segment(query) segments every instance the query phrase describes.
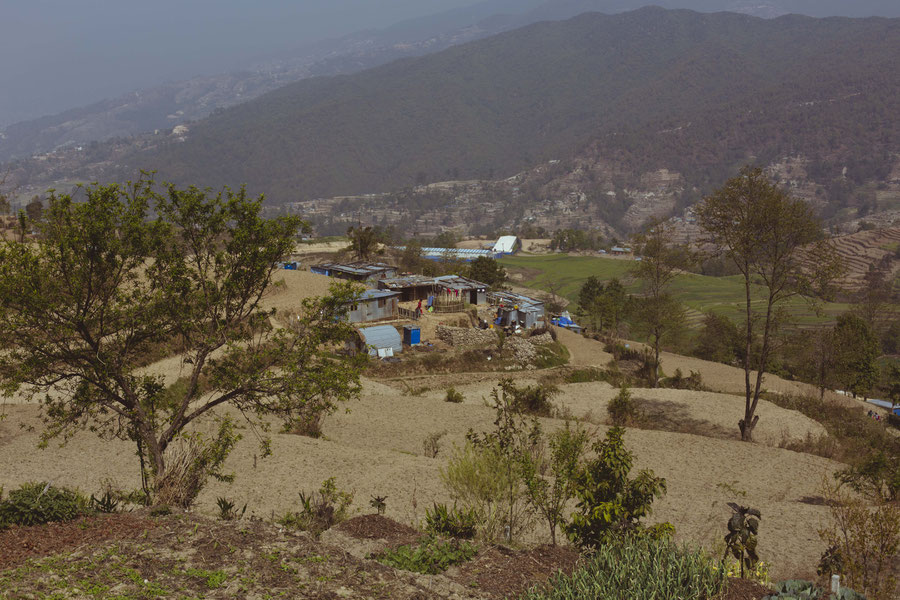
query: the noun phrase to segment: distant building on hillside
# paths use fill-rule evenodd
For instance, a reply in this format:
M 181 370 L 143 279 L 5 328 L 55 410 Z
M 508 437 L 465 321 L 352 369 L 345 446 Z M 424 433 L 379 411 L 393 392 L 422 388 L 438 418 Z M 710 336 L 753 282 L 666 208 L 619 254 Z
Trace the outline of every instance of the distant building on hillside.
M 391 266 L 383 263 L 363 262 L 355 262 L 353 263 L 321 263 L 310 268 L 311 272 L 347 280 L 368 283 L 373 283 L 381 279 L 397 276 L 398 271 L 397 267 Z
M 624 255 L 632 253 L 632 249 L 627 247 L 614 246 L 610 249 L 610 253 L 614 255 Z
M 509 236 L 501 236 L 493 246 L 492 252 L 497 255 L 506 255 L 513 254 L 521 248 L 521 241 L 515 236 Z
M 464 277 L 456 275 L 448 275 L 434 278 L 437 291 L 441 291 L 450 296 L 455 296 L 461 301 L 475 305 L 481 305 L 487 303 L 487 284 Z
M 402 302 L 406 302 L 420 300 L 426 300 L 435 293 L 435 282 L 434 278 L 418 275 L 407 275 L 403 276 L 383 279 L 378 282 L 378 286 L 380 290 L 387 290 L 398 293 Z
M 402 352 L 402 339 L 400 334 L 396 328 L 390 325 L 375 326 L 357 329 L 355 338 L 347 344 L 358 351 L 364 351 L 373 357 L 385 357 L 394 355 Z

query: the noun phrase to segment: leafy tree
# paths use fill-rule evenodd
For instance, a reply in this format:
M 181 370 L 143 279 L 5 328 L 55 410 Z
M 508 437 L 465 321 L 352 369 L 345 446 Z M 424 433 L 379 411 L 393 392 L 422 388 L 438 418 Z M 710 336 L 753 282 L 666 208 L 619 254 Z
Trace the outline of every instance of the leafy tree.
M 880 343 L 871 325 L 863 318 L 851 313 L 845 313 L 839 317 L 833 332 L 835 378 L 843 388 L 853 393 L 854 396 L 868 394 L 878 379 L 877 359 L 879 355 Z
M 359 365 L 352 359 L 333 357 L 330 347 L 348 336 L 351 327 L 340 318 L 356 292 L 349 286 L 336 286 L 331 297 L 305 300 L 286 328 L 273 326 L 273 312 L 262 309 L 261 300 L 270 289 L 276 261 L 293 247 L 292 237 L 302 222 L 295 217 L 261 218 L 262 198 L 248 199 L 243 189 L 215 194 L 194 188 L 181 189 L 168 185 L 162 193 L 144 177 L 134 185 L 94 185 L 81 189 L 87 200 L 76 204 L 70 195 L 51 193 L 37 244 L 7 242 L 0 246 L 0 345 L 7 349 L 0 357 L 0 382 L 5 393 L 20 391 L 41 403 L 44 423 L 43 442 L 84 429 L 135 442 L 156 493 L 176 479 L 222 476 L 220 467 L 237 438 L 233 421 L 215 417 L 215 408 L 230 405 L 263 433 L 267 417 L 281 418 L 287 427 L 317 414 L 334 410 L 337 404 L 359 393 Z M 180 353 L 185 377 L 167 387 L 162 377 L 140 370 L 160 347 Z M 185 430 L 203 416 L 219 420 L 218 433 L 211 440 Z M 187 505 L 198 488 L 191 482 L 189 491 L 171 501 Z
M 652 387 L 658 386 L 661 344 L 680 331 L 684 324 L 684 310 L 668 291 L 678 271 L 690 261 L 686 251 L 673 245 L 671 237 L 671 227 L 659 220 L 650 223 L 646 232 L 635 237 L 634 242 L 641 257 L 632 269 L 633 275 L 641 281 L 644 295 L 637 300 L 635 316 L 640 328 L 648 334 L 653 351 L 653 362 L 650 378 Z
M 35 223 L 40 222 L 44 208 L 42 201 L 38 196 L 34 196 L 30 202 L 25 206 L 25 212 L 30 222 Z
M 367 261 L 373 256 L 380 253 L 378 246 L 379 242 L 378 233 L 375 229 L 370 226 L 351 227 L 347 231 L 347 235 L 350 240 L 350 245 L 349 249 L 356 260 Z
M 639 521 L 650 514 L 653 500 L 666 494 L 666 479 L 656 477 L 652 470 L 641 470 L 633 480 L 628 478 L 634 459 L 633 454 L 624 447 L 623 439 L 625 431 L 622 427 L 613 427 L 608 431 L 605 439 L 594 444 L 595 458 L 586 463 L 576 478 L 575 493 L 577 500 L 577 510 L 572 516 L 572 522 L 563 528 L 572 541 L 581 548 L 595 548 L 602 545 L 607 536 L 624 533 L 640 531 L 644 528 Z M 671 524 L 662 524 L 651 529 L 649 533 L 671 531 Z
M 744 282 L 745 302 L 743 367 L 745 374 L 745 413 L 739 424 L 743 441 L 752 441 L 752 434 L 759 418 L 756 411 L 768 362 L 775 345 L 775 334 L 786 318 L 781 308 L 787 300 L 799 294 L 808 296 L 815 292 L 824 293 L 830 281 L 840 273 L 839 258 L 830 245 L 822 242 L 821 227 L 808 204 L 801 200 L 792 198 L 768 181 L 761 169 L 745 167 L 738 176 L 727 181 L 723 187 L 704 199 L 695 211 L 700 226 L 706 234 L 705 242 L 712 245 L 739 270 Z M 764 289 L 761 315 L 755 308 L 752 285 L 757 281 L 761 282 Z M 761 328 L 761 343 L 759 352 L 753 353 L 751 349 L 758 335 Z M 756 371 L 755 383 L 750 381 L 754 367 Z
M 856 295 L 856 311 L 872 328 L 877 328 L 879 319 L 889 313 L 888 309 L 892 299 L 892 293 L 891 284 L 887 277 L 887 271 L 872 264 L 864 277 L 863 285 Z
M 704 316 L 703 323 L 695 342 L 694 355 L 702 359 L 729 364 L 739 359 L 741 354 L 740 341 L 740 332 L 735 324 L 727 317 L 714 313 L 708 313 Z
M 508 278 L 506 270 L 493 258 L 481 256 L 473 260 L 469 265 L 467 275 L 470 278 L 486 284 L 495 290 L 503 289 Z
M 608 281 L 603 292 L 603 305 L 607 320 L 614 332 L 618 332 L 620 324 L 624 317 L 627 301 L 627 297 L 624 287 L 618 278 L 614 278 Z
M 603 324 L 604 303 L 603 299 L 604 286 L 597 276 L 590 276 L 580 288 L 578 296 L 578 303 L 582 314 L 586 316 L 589 320 L 591 327 L 596 330 L 602 328 Z
M 0 215 L 5 215 L 9 213 L 11 206 L 8 199 L 6 195 L 0 193 Z
M 799 362 L 799 371 L 807 380 L 812 382 L 818 387 L 820 400 L 824 398 L 824 391 L 831 387 L 835 378 L 836 345 L 834 332 L 833 328 L 822 327 L 809 331 L 804 331 L 799 334 L 798 347 L 794 354 Z

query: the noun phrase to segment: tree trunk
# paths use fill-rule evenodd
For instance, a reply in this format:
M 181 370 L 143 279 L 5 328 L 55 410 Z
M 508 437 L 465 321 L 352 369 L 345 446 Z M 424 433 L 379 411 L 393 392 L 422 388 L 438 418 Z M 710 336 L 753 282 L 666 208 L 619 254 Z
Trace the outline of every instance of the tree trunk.
M 744 362 L 745 386 L 745 418 L 739 421 L 739 426 L 741 433 L 741 439 L 748 442 L 752 441 L 752 432 L 755 422 L 752 422 L 751 401 L 752 393 L 750 377 L 751 365 L 752 337 L 752 312 L 749 271 L 744 276 L 745 281 L 746 311 L 745 351 Z

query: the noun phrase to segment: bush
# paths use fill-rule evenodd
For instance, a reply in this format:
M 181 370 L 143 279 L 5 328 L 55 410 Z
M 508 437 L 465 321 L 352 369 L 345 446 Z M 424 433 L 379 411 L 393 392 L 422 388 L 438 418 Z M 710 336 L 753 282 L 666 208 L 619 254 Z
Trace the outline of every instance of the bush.
M 717 567 L 717 562 L 701 551 L 678 546 L 668 541 L 624 536 L 599 547 L 585 562 L 583 566 L 570 575 L 558 574 L 550 580 L 548 589 L 533 588 L 519 600 L 573 600 L 585 598 L 615 598 L 619 600 L 643 600 L 647 598 L 677 598 L 703 600 L 716 597 L 723 591 L 726 581 L 725 573 Z
M 555 386 L 548 384 L 541 384 L 518 387 L 508 378 L 499 384 L 505 393 L 510 396 L 512 408 L 517 412 L 540 416 L 550 416 L 555 409 L 551 399 L 559 394 L 559 389 Z
M 765 600 L 826 600 L 825 592 L 819 587 L 812 582 L 804 580 L 789 580 L 778 583 L 775 587 L 776 593 L 765 597 Z M 827 596 L 828 600 L 866 600 L 865 597 L 851 589 L 842 587 L 839 595 L 831 594 Z
M 898 581 L 897 560 L 900 547 L 900 505 L 893 503 L 881 503 L 873 508 L 858 497 L 838 487 L 827 487 L 824 493 L 833 518 L 831 527 L 820 531 L 820 537 L 829 547 L 820 566 L 840 566 L 843 575 L 850 586 L 861 591 L 873 600 L 886 600 L 895 596 Z
M 590 367 L 583 369 L 575 369 L 568 374 L 565 379 L 566 383 L 583 383 L 609 380 L 609 374 L 604 370 L 594 367 Z
M 625 432 L 621 427 L 613 427 L 608 431 L 604 440 L 598 440 L 593 447 L 596 457 L 586 463 L 577 476 L 574 493 L 578 501 L 571 523 L 564 526 L 565 532 L 578 548 L 600 548 L 622 534 L 647 534 L 653 537 L 664 537 L 673 534 L 673 527 L 667 523 L 655 525 L 647 530 L 640 521 L 651 513 L 651 507 L 654 500 L 665 495 L 667 487 L 665 479 L 656 477 L 652 470 L 641 470 L 633 480 L 628 478 L 635 456 L 624 447 L 623 437 Z
M 451 509 L 444 504 L 435 503 L 433 511 L 426 509 L 426 531 L 433 534 L 454 538 L 471 539 L 475 537 L 477 525 L 477 516 L 474 509 L 460 510 L 455 506 Z
M 631 424 L 637 420 L 638 412 L 629 390 L 626 386 L 623 386 L 618 393 L 609 403 L 607 409 L 611 424 L 618 426 L 622 426 Z
M 337 488 L 334 477 L 324 480 L 319 491 L 308 495 L 303 492 L 299 493 L 301 501 L 301 510 L 297 512 L 288 512 L 277 521 L 280 525 L 290 528 L 306 531 L 317 537 L 324 531 L 346 519 L 353 500 L 353 494 Z
M 445 401 L 452 403 L 462 403 L 465 398 L 462 393 L 457 391 L 454 387 L 451 387 L 446 390 L 446 394 Z
M 29 526 L 55 522 L 72 520 L 91 512 L 89 499 L 78 492 L 64 487 L 54 487 L 50 483 L 34 482 L 24 484 L 18 489 L 10 491 L 6 499 L 0 502 L 0 529 L 14 525 Z
M 456 540 L 446 541 L 430 536 L 416 545 L 405 545 L 385 552 L 376 558 L 381 563 L 398 569 L 425 574 L 435 574 L 443 572 L 450 566 L 471 560 L 477 553 L 477 547 L 467 542 L 461 542 Z
M 679 367 L 673 376 L 664 378 L 660 381 L 660 387 L 683 390 L 701 391 L 705 390 L 703 383 L 702 376 L 699 372 L 691 371 L 689 376 L 685 377 Z

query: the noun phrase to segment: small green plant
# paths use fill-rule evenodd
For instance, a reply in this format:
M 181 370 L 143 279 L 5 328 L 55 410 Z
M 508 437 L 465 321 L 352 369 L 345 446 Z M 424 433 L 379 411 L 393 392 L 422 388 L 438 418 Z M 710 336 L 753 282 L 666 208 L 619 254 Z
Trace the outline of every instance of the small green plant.
M 733 512 L 727 523 L 728 532 L 724 539 L 726 547 L 726 557 L 729 552 L 740 564 L 740 577 L 745 579 L 747 571 L 752 571 L 759 560 L 756 550 L 759 521 L 761 515 L 759 510 L 738 505 L 734 503 L 727 503 Z
M 608 381 L 609 377 L 606 371 L 595 367 L 587 367 L 589 368 L 577 369 L 570 372 L 566 377 L 565 381 L 568 383 L 583 383 L 601 381 Z
M 578 600 L 588 598 L 614 598 L 618 600 L 644 600 L 648 598 L 676 598 L 709 599 L 718 597 L 725 587 L 726 577 L 713 559 L 701 551 L 675 545 L 668 540 L 654 540 L 644 536 L 635 537 L 627 535 L 611 537 L 609 542 L 597 548 L 595 552 L 586 557 L 582 566 L 570 575 L 558 574 L 551 578 L 548 586 L 535 587 L 522 596 L 519 600 Z
M 170 515 L 172 511 L 168 504 L 160 504 L 151 508 L 150 513 L 150 517 L 156 517 Z
M 49 483 L 24 483 L 20 488 L 9 492 L 7 498 L 0 503 L 0 529 L 13 525 L 28 526 L 75 519 L 90 512 L 90 501 L 79 492 L 63 487 L 56 487 Z
M 244 517 L 247 507 L 246 502 L 240 511 L 237 511 L 235 503 L 227 498 L 223 497 L 217 497 L 217 504 L 219 511 L 218 518 L 225 521 L 238 520 Z
M 624 426 L 632 423 L 638 418 L 638 412 L 634 402 L 630 391 L 627 386 L 622 386 L 619 392 L 609 403 L 607 409 L 611 424 L 618 426 Z
M 111 491 L 108 490 L 98 499 L 93 493 L 90 498 L 90 506 L 93 511 L 100 513 L 109 514 L 117 512 L 120 502 L 120 500 L 113 495 Z
M 300 512 L 288 512 L 278 520 L 278 523 L 286 527 L 310 532 L 317 537 L 324 531 L 346 519 L 353 500 L 353 494 L 337 488 L 334 477 L 324 480 L 317 493 L 306 494 L 305 492 L 299 492 L 301 507 Z
M 467 542 L 455 540 L 446 541 L 435 537 L 429 537 L 414 545 L 405 545 L 385 552 L 376 558 L 379 562 L 398 569 L 425 574 L 435 574 L 443 572 L 450 566 L 471 560 L 477 553 L 477 547 Z
M 849 588 L 841 588 L 838 594 L 831 593 L 826 598 L 824 590 L 816 585 L 812 582 L 804 580 L 787 580 L 778 583 L 775 587 L 776 593 L 765 597 L 765 600 L 826 600 L 866 600 L 864 596 Z
M 462 539 L 473 539 L 476 533 L 478 521 L 475 509 L 461 510 L 454 505 L 451 509 L 442 503 L 435 503 L 432 510 L 426 509 L 426 531 L 433 534 Z
M 190 568 L 185 570 L 185 575 L 192 577 L 197 577 L 203 579 L 208 589 L 216 589 L 220 588 L 227 578 L 226 572 L 220 570 L 212 571 Z
M 379 515 L 384 515 L 386 508 L 386 502 L 387 496 L 379 496 L 373 495 L 371 498 L 369 503 L 372 508 L 374 508 Z
M 462 403 L 465 399 L 464 395 L 453 387 L 449 387 L 446 391 L 445 401 L 452 403 Z

